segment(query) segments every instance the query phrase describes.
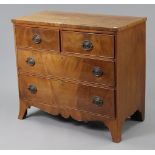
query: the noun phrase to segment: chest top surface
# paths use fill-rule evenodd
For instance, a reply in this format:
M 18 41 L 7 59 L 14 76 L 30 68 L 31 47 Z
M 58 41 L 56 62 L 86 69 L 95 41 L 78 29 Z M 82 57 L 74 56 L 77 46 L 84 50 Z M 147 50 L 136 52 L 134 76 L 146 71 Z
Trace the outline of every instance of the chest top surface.
M 37 13 L 31 15 L 18 18 L 11 20 L 16 24 L 31 24 L 35 25 L 37 24 L 45 26 L 58 26 L 62 28 L 69 28 L 67 27 L 86 29 L 88 28 L 91 29 L 105 30 L 110 31 L 118 31 L 131 27 L 135 25 L 143 22 L 146 21 L 146 17 L 141 17 L 121 16 L 105 15 L 93 14 L 73 13 L 60 12 L 54 11 L 46 11 Z

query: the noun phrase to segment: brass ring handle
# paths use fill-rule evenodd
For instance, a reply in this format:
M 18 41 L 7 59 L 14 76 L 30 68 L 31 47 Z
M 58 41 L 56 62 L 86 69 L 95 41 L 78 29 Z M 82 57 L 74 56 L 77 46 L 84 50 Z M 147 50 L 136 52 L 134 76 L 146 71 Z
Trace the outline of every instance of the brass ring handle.
M 94 105 L 95 104 L 97 106 L 102 106 L 103 104 L 103 100 L 98 96 L 94 96 L 92 101 Z
M 28 57 L 26 61 L 27 64 L 31 66 L 34 66 L 35 64 L 35 60 L 33 58 L 29 57 Z
M 86 51 L 91 51 L 93 49 L 93 45 L 91 41 L 87 40 L 85 40 L 82 44 L 82 48 Z
M 41 42 L 41 36 L 37 34 L 35 34 L 34 36 L 33 34 L 32 41 L 34 44 L 40 44 Z
M 28 86 L 28 90 L 29 90 L 31 94 L 35 94 L 37 91 L 37 87 L 35 85 L 31 84 Z
M 97 77 L 101 77 L 103 74 L 103 72 L 101 68 L 99 67 L 94 67 L 92 71 L 93 75 Z

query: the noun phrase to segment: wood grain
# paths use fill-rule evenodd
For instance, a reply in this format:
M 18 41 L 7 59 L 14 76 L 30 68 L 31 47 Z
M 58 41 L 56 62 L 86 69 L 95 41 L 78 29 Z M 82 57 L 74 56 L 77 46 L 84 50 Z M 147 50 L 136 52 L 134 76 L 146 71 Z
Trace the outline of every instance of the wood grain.
M 84 58 L 80 58 L 71 56 L 66 56 L 57 54 L 53 54 L 49 52 L 44 52 L 28 50 L 18 50 L 17 55 L 18 68 L 19 72 L 25 72 L 33 74 L 40 74 L 44 76 L 46 76 L 53 75 L 53 76 L 65 78 L 75 80 L 84 81 L 93 83 L 97 83 L 109 86 L 114 86 L 114 63 L 109 61 L 104 61 Z M 92 71 L 95 67 L 99 67 L 103 71 L 103 75 L 100 77 L 96 77 L 92 72 Z M 31 66 L 26 62 L 27 58 L 33 58 L 35 61 L 35 65 Z
M 12 20 L 14 24 L 27 24 L 52 26 L 53 27 L 68 28 L 85 29 L 89 30 L 89 29 L 93 30 L 93 29 L 97 30 L 108 31 L 112 31 L 114 32 L 126 29 L 134 26 L 139 23 L 143 23 L 146 19 L 145 17 L 139 17 L 121 16 L 111 15 L 107 15 L 99 14 L 101 15 L 78 13 L 73 13 L 50 11 L 43 11 L 45 12 L 35 13 L 31 15 L 27 16 L 26 16 Z
M 62 31 L 61 34 L 61 38 L 62 52 L 73 53 L 79 53 L 85 55 L 103 56 L 110 57 L 108 58 L 113 58 L 114 56 L 114 36 L 112 35 L 97 34 L 93 33 L 85 33 L 69 31 Z M 92 50 L 88 51 L 84 50 L 82 46 L 82 45 L 85 40 L 86 40 L 90 41 L 93 45 L 93 46 Z
M 108 123 L 109 129 L 111 132 L 112 137 L 114 142 L 120 142 L 121 140 L 121 132 L 123 124 L 126 119 L 126 118 L 131 117 L 131 118 L 139 121 L 143 121 L 144 120 L 145 98 L 145 41 L 145 23 L 138 25 L 131 29 L 122 32 L 118 35 L 116 37 L 116 71 L 116 120 L 112 121 Z
M 19 82 L 20 98 L 23 99 L 30 100 L 37 103 L 39 102 L 50 105 L 54 105 L 58 107 L 61 107 L 74 109 L 81 110 L 85 111 L 102 115 L 106 115 L 110 117 L 114 117 L 115 116 L 114 109 L 114 92 L 111 90 L 100 88 L 81 85 L 80 84 L 78 85 L 74 83 L 70 82 L 66 82 L 58 80 L 52 79 L 49 80 L 47 79 L 30 76 L 20 75 L 19 78 Z M 93 103 L 92 102 L 94 96 L 98 96 L 102 98 L 103 102 L 103 106 L 98 106 Z M 34 94 L 32 94 L 28 89 L 29 85 L 33 85 L 32 84 L 36 86 L 38 91 Z
M 58 30 L 54 30 L 49 28 L 48 29 L 38 28 L 33 27 L 29 28 L 21 26 L 17 26 L 15 27 L 16 39 L 16 46 L 19 48 L 26 48 L 41 49 L 54 51 L 59 52 L 60 48 L 59 43 L 59 32 Z M 40 35 L 41 39 L 41 43 L 37 44 L 33 43 L 32 39 L 34 35 L 37 35 L 35 34 Z
M 146 35 L 145 28 L 145 23 L 144 23 L 134 27 L 134 28 L 127 31 L 123 31 L 121 34 L 117 35 L 116 42 L 117 45 L 116 54 L 117 59 L 116 66 L 117 67 L 116 72 L 117 79 L 116 83 L 117 83 L 116 87 L 117 93 L 116 97 L 117 113 L 117 117 L 123 119 L 127 118 L 129 116 L 138 110 L 142 113 L 144 120 L 144 114 L 145 92 L 145 52 L 146 46 L 145 33 Z

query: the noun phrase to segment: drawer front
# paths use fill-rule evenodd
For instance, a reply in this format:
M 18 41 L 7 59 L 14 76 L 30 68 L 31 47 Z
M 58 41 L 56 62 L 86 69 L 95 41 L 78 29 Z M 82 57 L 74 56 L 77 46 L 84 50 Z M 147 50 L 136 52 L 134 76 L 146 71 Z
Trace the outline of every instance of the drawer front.
M 115 57 L 114 56 L 114 36 L 112 35 L 97 34 L 89 33 L 76 32 L 68 31 L 62 31 L 61 35 L 62 47 L 62 52 L 77 53 L 79 53 L 85 55 L 103 56 L 111 58 Z
M 51 29 L 35 28 L 31 28 L 19 26 L 17 26 L 15 27 L 16 41 L 17 47 L 26 48 L 31 48 L 35 49 L 48 50 L 59 51 L 60 47 L 59 49 L 60 42 L 59 44 L 59 32 L 60 31 Z
M 86 86 L 69 82 L 64 82 L 59 80 L 38 78 L 36 77 L 30 77 L 23 75 L 19 75 L 19 83 L 20 95 L 21 99 L 31 100 L 32 101 L 40 103 L 45 104 L 61 107 L 63 107 L 81 110 L 98 114 L 105 115 L 112 117 L 114 116 L 114 94 L 113 90 L 111 90 L 100 88 L 88 86 Z
M 51 75 L 58 77 L 66 78 L 74 80 L 86 81 L 88 82 L 95 83 L 104 84 L 108 86 L 114 86 L 114 64 L 113 62 L 105 61 L 90 59 L 68 56 L 57 54 L 52 54 L 49 52 L 41 52 L 26 50 L 18 50 L 17 54 L 18 70 L 20 71 L 29 72 L 34 74 Z

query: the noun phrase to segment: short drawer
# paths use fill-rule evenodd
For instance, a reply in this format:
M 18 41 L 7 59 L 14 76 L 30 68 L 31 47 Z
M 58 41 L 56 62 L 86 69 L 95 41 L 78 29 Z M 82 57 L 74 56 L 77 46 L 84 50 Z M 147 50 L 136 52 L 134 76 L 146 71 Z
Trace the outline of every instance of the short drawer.
M 51 105 L 55 106 L 68 108 L 80 110 L 108 116 L 113 117 L 114 117 L 114 92 L 115 91 L 106 89 L 89 86 L 82 85 L 69 82 L 65 82 L 60 80 L 48 79 L 41 78 L 35 77 L 31 77 L 24 75 L 19 75 L 19 82 L 20 98 L 22 99 L 34 101 L 35 103 L 39 103 Z
M 49 52 L 41 52 L 29 50 L 18 50 L 17 55 L 18 71 L 21 72 L 29 72 L 35 74 L 40 74 L 48 76 L 48 75 L 52 75 L 58 77 L 74 80 L 84 81 L 85 82 L 96 83 L 109 86 L 114 86 L 114 62 L 108 61 L 97 60 L 93 59 L 81 58 L 72 56 L 68 56 L 57 54 L 52 54 Z
M 66 52 L 86 55 L 101 56 L 112 58 L 114 57 L 114 36 L 112 35 L 99 34 L 91 33 L 78 32 L 68 31 L 62 31 L 61 34 L 62 48 L 62 52 Z
M 16 26 L 15 28 L 16 42 L 16 46 L 18 47 L 25 48 L 29 48 L 45 50 L 59 51 L 60 47 L 59 38 L 59 31 L 57 30 L 52 29 L 38 28 L 32 28 L 20 26 Z

